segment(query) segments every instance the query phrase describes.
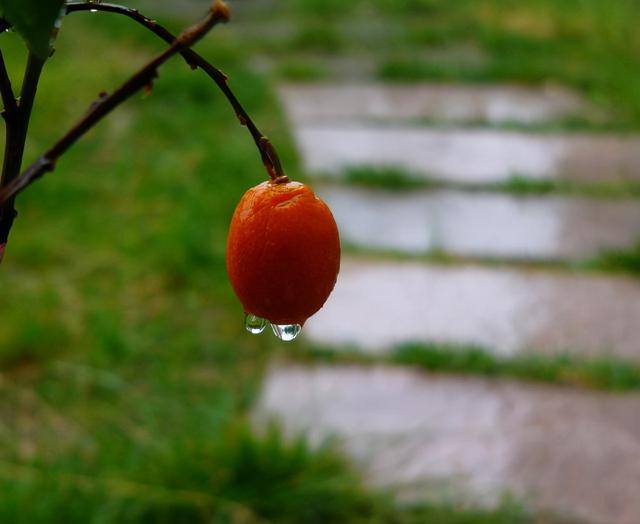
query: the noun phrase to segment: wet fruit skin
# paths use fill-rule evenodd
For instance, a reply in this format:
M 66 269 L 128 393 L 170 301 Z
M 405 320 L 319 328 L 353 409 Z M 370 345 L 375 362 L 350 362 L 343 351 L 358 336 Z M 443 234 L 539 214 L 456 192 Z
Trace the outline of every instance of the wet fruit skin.
M 337 225 L 327 205 L 307 186 L 301 183 L 287 181 L 280 183 L 269 180 L 248 190 L 238 203 L 231 221 L 227 243 L 227 270 L 233 289 L 243 305 L 245 312 L 264 318 L 275 324 L 302 324 L 322 307 L 335 285 L 340 264 L 340 243 Z

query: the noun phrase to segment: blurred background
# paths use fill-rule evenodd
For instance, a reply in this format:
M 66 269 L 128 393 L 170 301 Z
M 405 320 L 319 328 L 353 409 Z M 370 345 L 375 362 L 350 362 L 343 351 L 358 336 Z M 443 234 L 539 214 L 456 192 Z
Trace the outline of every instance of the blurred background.
M 340 227 L 344 253 L 339 281 L 326 307 L 308 322 L 298 340 L 284 345 L 269 333 L 254 337 L 244 331 L 242 310 L 227 281 L 224 262 L 226 230 L 239 196 L 266 177 L 253 142 L 213 83 L 177 58 L 162 68 L 152 92 L 123 104 L 64 156 L 53 173 L 24 193 L 0 275 L 0 521 L 10 523 L 268 522 L 287 523 L 372 522 L 423 523 L 579 523 L 634 524 L 640 522 L 640 58 L 640 5 L 632 0 L 231 0 L 232 23 L 214 29 L 196 49 L 228 74 L 230 85 L 260 128 L 276 144 L 290 178 L 308 181 L 332 208 Z M 32 161 L 81 116 L 100 91 L 111 90 L 164 47 L 154 36 L 125 18 L 105 13 L 76 13 L 65 18 L 36 101 L 25 162 Z M 127 3 L 176 32 L 203 14 L 207 1 L 133 0 Z M 0 34 L 0 47 L 18 86 L 26 54 L 17 34 Z

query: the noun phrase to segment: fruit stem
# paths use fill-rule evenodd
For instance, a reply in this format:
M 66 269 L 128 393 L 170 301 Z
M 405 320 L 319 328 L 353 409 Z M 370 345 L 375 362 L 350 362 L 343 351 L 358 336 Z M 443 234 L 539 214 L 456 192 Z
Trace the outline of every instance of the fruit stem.
M 228 85 L 228 78 L 226 74 L 217 68 L 192 49 L 184 49 L 179 52 L 188 65 L 193 69 L 200 68 L 213 80 L 231 105 L 240 123 L 248 129 L 260 153 L 262 161 L 270 178 L 274 180 L 284 174 L 279 157 L 275 149 L 267 137 L 263 135 Z M 163 26 L 142 14 L 138 10 L 110 3 L 74 2 L 66 5 L 67 14 L 78 12 L 93 12 L 97 11 L 108 12 L 125 16 L 143 26 L 167 43 L 171 43 L 175 40 L 175 36 Z
M 264 136 L 259 139 L 258 146 L 261 152 L 264 164 L 270 177 L 274 181 L 285 176 L 279 157 L 273 145 L 267 137 Z

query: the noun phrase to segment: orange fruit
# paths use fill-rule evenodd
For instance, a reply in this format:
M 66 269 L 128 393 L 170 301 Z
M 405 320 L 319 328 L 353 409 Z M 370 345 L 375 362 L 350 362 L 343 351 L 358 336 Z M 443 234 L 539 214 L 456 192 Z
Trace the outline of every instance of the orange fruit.
M 226 259 L 228 275 L 233 288 L 244 308 L 245 313 L 263 318 L 277 325 L 302 324 L 322 307 L 335 285 L 340 263 L 340 245 L 338 229 L 330 209 L 308 186 L 284 178 L 266 181 L 248 190 L 237 205 L 231 221 L 228 237 Z

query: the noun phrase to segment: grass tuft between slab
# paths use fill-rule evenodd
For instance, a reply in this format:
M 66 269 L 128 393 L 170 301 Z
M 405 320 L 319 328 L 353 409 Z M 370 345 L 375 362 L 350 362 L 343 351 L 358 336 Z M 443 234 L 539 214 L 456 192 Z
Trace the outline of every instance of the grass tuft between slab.
M 640 390 L 640 365 L 627 361 L 611 358 L 590 359 L 577 357 L 569 354 L 549 355 L 536 354 L 532 351 L 528 353 L 512 357 L 497 357 L 489 350 L 480 346 L 414 342 L 393 347 L 387 354 L 375 355 L 367 354 L 355 348 L 332 348 L 312 346 L 306 348 L 295 357 L 303 360 L 323 362 L 370 365 L 377 364 L 387 364 L 408 366 L 431 372 L 498 378 L 503 378 L 617 392 Z

